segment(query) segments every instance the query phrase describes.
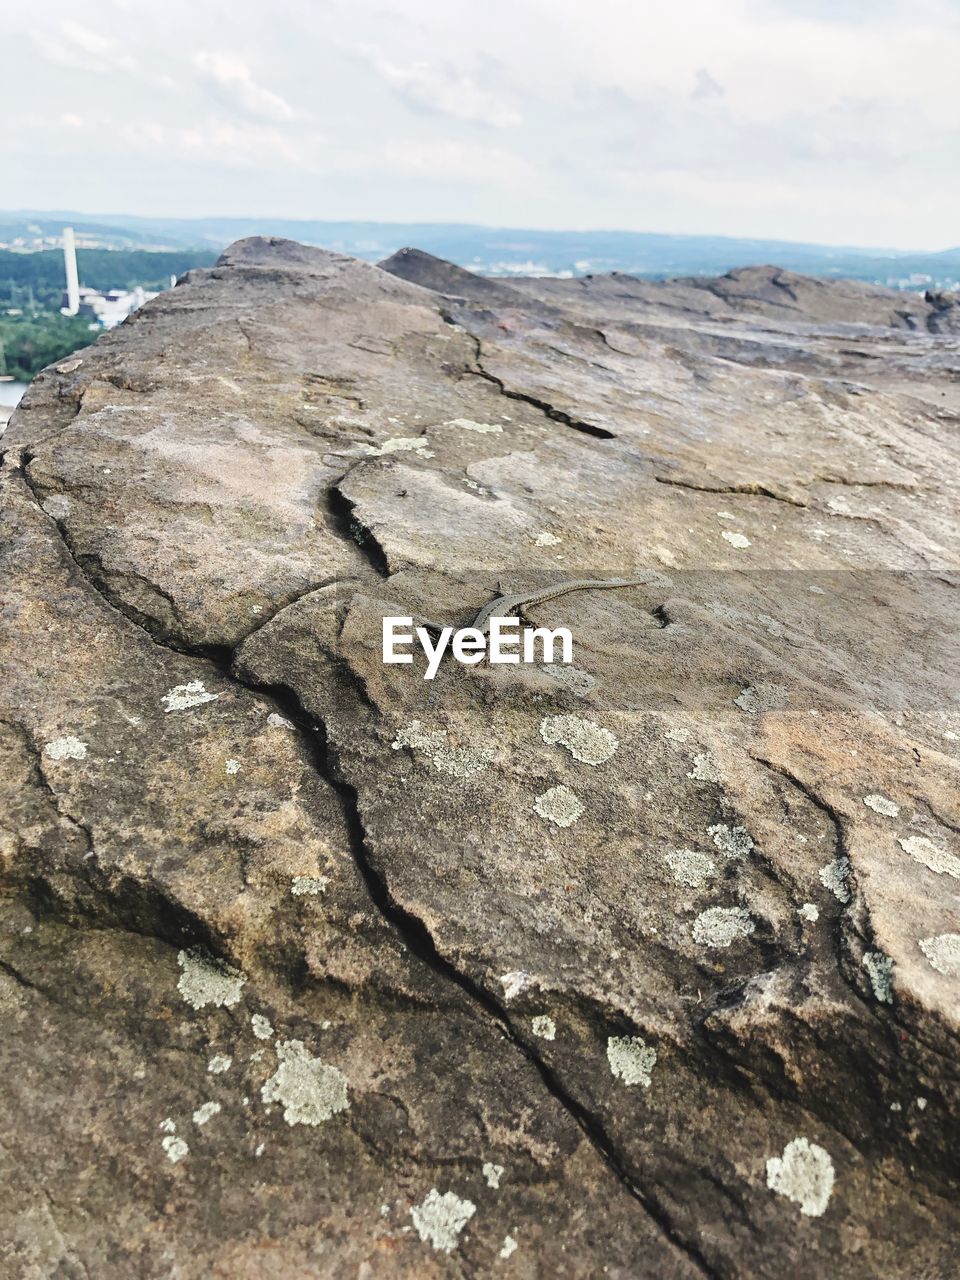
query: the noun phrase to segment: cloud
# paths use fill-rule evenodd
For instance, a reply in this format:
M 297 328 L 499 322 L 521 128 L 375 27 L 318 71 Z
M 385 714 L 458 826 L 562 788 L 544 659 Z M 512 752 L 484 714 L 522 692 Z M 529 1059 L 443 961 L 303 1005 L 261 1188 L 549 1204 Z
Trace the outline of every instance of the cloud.
M 706 68 L 700 66 L 696 73 L 696 85 L 690 97 L 700 99 L 723 96 L 725 92 L 723 88 L 710 74 Z
M 52 62 L 71 69 L 98 72 L 135 71 L 138 65 L 136 59 L 123 49 L 115 39 L 103 35 L 68 18 L 48 29 L 32 32 L 35 43 L 43 57 Z
M 105 180 L 122 173 L 121 201 L 129 213 L 271 213 L 277 216 L 485 222 L 518 226 L 612 226 L 874 244 L 944 245 L 955 241 L 960 190 L 960 99 L 954 87 L 960 59 L 960 0 L 672 0 L 485 0 L 481 22 L 467 6 L 434 0 L 273 0 L 269 23 L 260 0 L 231 0 L 228 37 L 221 6 L 166 0 L 161 7 L 134 0 L 36 0 L 8 8 L 7 43 L 20 52 L 4 62 L 7 151 L 4 187 L 9 205 L 102 208 Z
M 297 115 L 296 111 L 283 97 L 260 85 L 254 80 L 246 62 L 240 57 L 225 52 L 198 52 L 194 58 L 194 65 L 200 75 L 201 80 L 215 87 L 223 100 L 256 118 L 277 123 L 293 122 Z
M 360 53 L 383 81 L 410 105 L 429 112 L 499 129 L 518 126 L 522 121 L 520 114 L 496 91 L 481 87 L 472 77 L 447 66 L 436 66 L 424 61 L 417 61 L 403 65 L 397 64 L 369 49 L 361 49 Z
M 303 145 L 272 125 L 240 124 L 207 117 L 177 128 L 154 121 L 118 124 L 117 134 L 127 148 L 156 158 L 164 154 L 177 158 L 206 159 L 223 167 L 270 173 L 292 167 L 298 170 L 316 170 L 315 154 L 324 141 L 319 136 L 308 140 L 308 145 Z

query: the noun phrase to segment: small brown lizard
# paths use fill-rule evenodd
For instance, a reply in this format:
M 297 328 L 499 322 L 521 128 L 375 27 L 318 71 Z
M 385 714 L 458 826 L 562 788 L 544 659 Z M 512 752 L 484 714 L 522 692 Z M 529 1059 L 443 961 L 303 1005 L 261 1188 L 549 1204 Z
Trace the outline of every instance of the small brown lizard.
M 588 590 L 598 590 L 642 586 L 646 584 L 636 580 L 618 579 L 575 579 L 562 581 L 537 590 L 513 594 L 501 595 L 480 609 L 470 626 L 485 634 L 489 633 L 491 620 L 496 617 L 526 616 L 526 609 L 572 592 Z M 444 624 L 427 619 L 418 620 L 431 632 L 438 634 L 443 630 Z

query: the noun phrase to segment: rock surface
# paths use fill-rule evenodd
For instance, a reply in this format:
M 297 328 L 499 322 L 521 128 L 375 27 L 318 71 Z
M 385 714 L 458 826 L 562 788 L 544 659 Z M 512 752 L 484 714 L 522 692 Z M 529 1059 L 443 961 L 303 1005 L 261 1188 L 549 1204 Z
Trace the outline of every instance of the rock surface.
M 3 635 L 0 673 L 2 1174 L 0 1272 L 30 1277 L 544 1276 L 948 1277 L 956 1267 L 960 984 L 959 344 L 945 302 L 752 267 L 720 279 L 648 283 L 624 277 L 487 282 L 411 250 L 378 267 L 282 241 L 247 240 L 31 387 L 3 438 Z M 391 613 L 466 622 L 494 595 L 582 577 L 631 577 L 636 587 L 568 594 L 535 607 L 535 622 L 573 630 L 574 667 L 442 667 L 435 682 L 380 661 L 381 618 Z

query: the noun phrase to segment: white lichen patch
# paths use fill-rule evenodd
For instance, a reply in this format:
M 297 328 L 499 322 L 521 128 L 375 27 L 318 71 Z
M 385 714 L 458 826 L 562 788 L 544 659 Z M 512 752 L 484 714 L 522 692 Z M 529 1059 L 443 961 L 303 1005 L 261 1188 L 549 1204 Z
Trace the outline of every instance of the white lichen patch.
M 727 511 L 717 511 L 716 514 L 717 518 L 725 520 L 733 520 L 738 519 L 734 513 Z
M 178 963 L 182 971 L 177 987 L 186 1002 L 198 1010 L 210 1004 L 231 1007 L 239 1001 L 246 978 L 243 973 L 222 961 L 196 949 L 189 951 L 181 951 L 178 955 Z
M 899 816 L 900 811 L 899 807 L 895 802 L 880 794 L 870 794 L 863 797 L 863 803 L 868 807 L 879 814 L 893 818 Z
M 504 1238 L 503 1244 L 498 1256 L 502 1260 L 508 1260 L 516 1250 L 518 1246 L 516 1239 L 511 1235 L 507 1234 Z
M 444 425 L 452 428 L 479 434 L 500 434 L 504 431 L 500 424 L 490 423 L 484 423 L 462 418 L 447 421 Z
M 329 883 L 329 878 L 325 876 L 298 876 L 293 878 L 291 885 L 291 895 L 296 896 L 313 896 L 321 894 L 326 891 Z
M 569 788 L 562 784 L 551 788 L 535 798 L 533 807 L 541 817 L 559 827 L 566 828 L 577 822 L 584 812 L 584 807 L 575 793 Z
M 665 732 L 665 736 L 668 740 L 679 743 L 686 742 L 690 737 L 690 730 L 684 727 L 675 727 Z
M 486 769 L 494 758 L 495 753 L 491 747 L 464 747 L 452 746 L 447 742 L 448 734 L 446 730 L 425 731 L 420 720 L 414 720 L 399 730 L 392 744 L 394 750 L 409 747 L 428 756 L 437 771 L 458 779 L 465 780 Z
M 159 1128 L 166 1133 L 175 1133 L 176 1129 L 176 1125 L 172 1118 L 168 1117 L 160 1122 Z
M 316 1126 L 349 1107 L 346 1077 L 336 1068 L 313 1056 L 299 1040 L 277 1042 L 278 1070 L 262 1085 L 261 1094 L 264 1103 L 280 1102 L 284 1107 L 284 1119 L 289 1125 L 302 1124 Z
M 436 455 L 428 448 L 429 443 L 426 437 L 422 436 L 415 437 L 399 436 L 385 439 L 379 447 L 366 444 L 365 451 L 371 457 L 387 456 L 399 452 L 415 452 L 426 458 L 431 458 Z
M 845 903 L 850 901 L 851 896 L 847 883 L 847 879 L 852 869 L 848 858 L 839 858 L 827 864 L 821 868 L 818 874 L 821 884 L 836 896 L 840 902 Z
M 948 933 L 919 940 L 919 945 L 931 966 L 941 974 L 949 976 L 960 976 L 960 934 Z
M 195 1124 L 200 1127 L 206 1124 L 211 1118 L 222 1110 L 221 1103 L 214 1101 L 208 1101 L 195 1110 L 192 1117 Z
M 460 1233 L 476 1211 L 476 1207 L 470 1200 L 462 1199 L 450 1191 L 441 1195 L 437 1189 L 433 1187 L 420 1205 L 414 1206 L 410 1211 L 413 1222 L 421 1241 L 430 1243 L 435 1250 L 451 1253 L 457 1245 Z
M 676 882 L 690 888 L 698 888 L 716 873 L 716 865 L 712 858 L 696 850 L 680 849 L 665 853 L 664 860 L 670 869 Z
M 553 680 L 575 696 L 584 697 L 597 683 L 596 678 L 592 674 L 573 665 L 548 664 L 538 668 Z
M 735 704 L 743 710 L 751 714 L 762 714 L 766 712 L 781 709 L 787 704 L 788 698 L 787 692 L 782 686 L 770 683 L 759 683 L 744 688 L 735 700 Z
M 164 695 L 161 700 L 167 713 L 189 709 L 217 699 L 222 695 L 212 694 L 206 690 L 203 681 L 195 680 L 182 685 L 175 686 Z
M 50 741 L 44 745 L 44 755 L 53 760 L 82 760 L 86 758 L 88 753 L 87 745 L 76 737 L 71 735 L 66 735 Z
M 816 922 L 819 918 L 819 910 L 815 904 L 811 903 L 804 903 L 798 909 L 798 913 L 804 921 L 812 923 Z
M 531 1028 L 534 1035 L 545 1040 L 552 1041 L 556 1038 L 556 1025 L 553 1019 L 546 1015 L 540 1015 L 533 1018 L 531 1022 Z
M 893 959 L 880 951 L 869 951 L 864 954 L 862 961 L 864 967 L 867 971 L 875 998 L 882 1003 L 892 1003 L 892 977 Z
M 223 1074 L 229 1070 L 233 1061 L 231 1056 L 218 1054 L 214 1056 L 209 1060 L 208 1067 L 208 1072 L 212 1074 Z
M 271 1040 L 274 1034 L 274 1029 L 271 1023 L 264 1015 L 258 1014 L 254 1014 L 251 1018 L 251 1026 L 255 1037 L 260 1040 Z
M 827 1207 L 834 1185 L 834 1169 L 832 1159 L 825 1149 L 803 1137 L 798 1137 L 787 1144 L 781 1157 L 772 1157 L 767 1160 L 767 1185 L 773 1191 L 796 1202 L 805 1216 L 820 1217 Z
M 241 766 L 240 761 L 235 759 L 230 759 L 225 762 L 225 773 L 232 776 L 238 774 Z
M 482 1168 L 482 1172 L 488 1187 L 495 1189 L 499 1189 L 500 1185 L 500 1181 L 505 1171 L 504 1166 L 497 1164 L 488 1162 L 483 1164 Z
M 707 753 L 698 753 L 694 757 L 692 769 L 687 773 L 687 777 L 693 780 L 711 783 L 719 783 L 722 779 L 720 772 L 712 757 Z
M 580 762 L 595 766 L 605 762 L 611 758 L 619 746 L 619 740 L 612 732 L 590 720 L 573 715 L 566 714 L 543 718 L 539 730 L 543 741 L 549 745 L 559 744 L 567 749 L 574 758 Z
M 755 931 L 755 922 L 745 909 L 738 907 L 714 907 L 702 912 L 693 923 L 692 934 L 695 943 L 712 948 L 727 948 L 736 940 L 748 937 Z
M 611 1073 L 626 1084 L 630 1086 L 638 1084 L 645 1088 L 650 1087 L 652 1071 L 657 1059 L 656 1050 L 647 1044 L 643 1038 L 638 1036 L 609 1037 L 607 1043 L 607 1056 Z
M 275 712 L 271 712 L 267 717 L 267 723 L 268 727 L 274 728 L 293 729 L 293 725 L 288 719 Z
M 928 838 L 921 836 L 899 838 L 900 846 L 916 861 L 938 874 L 945 874 L 960 879 L 960 859 L 936 846 Z
M 741 857 L 750 853 L 755 846 L 752 838 L 746 829 L 741 826 L 730 827 L 726 824 L 716 824 L 709 827 L 708 831 L 716 847 L 727 857 Z
M 751 546 L 751 541 L 742 533 L 723 530 L 721 536 L 726 542 L 736 549 L 745 549 Z
M 547 547 L 559 545 L 562 541 L 561 538 L 547 531 L 542 531 L 534 539 L 536 547 Z
M 525 971 L 517 970 L 502 975 L 499 980 L 504 989 L 504 997 L 507 1002 L 513 999 L 529 986 L 534 985 L 535 980 L 531 974 Z
M 171 1163 L 177 1163 L 189 1154 L 189 1146 L 183 1139 L 169 1134 L 162 1139 L 161 1144 L 168 1159 Z

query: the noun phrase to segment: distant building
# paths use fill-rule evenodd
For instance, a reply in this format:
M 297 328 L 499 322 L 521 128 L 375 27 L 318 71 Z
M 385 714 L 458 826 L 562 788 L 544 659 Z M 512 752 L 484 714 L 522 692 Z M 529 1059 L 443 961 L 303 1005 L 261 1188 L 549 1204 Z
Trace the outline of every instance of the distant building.
M 65 227 L 63 233 L 63 248 L 66 280 L 65 301 L 61 309 L 67 315 L 78 315 L 79 303 L 79 281 L 74 232 L 72 227 Z
M 66 285 L 62 298 L 61 313 L 67 316 L 89 316 L 104 328 L 113 328 L 147 301 L 157 296 L 156 292 L 146 292 L 139 286 L 131 291 L 114 289 L 104 292 L 80 286 L 78 273 L 74 232 L 72 228 L 66 227 L 63 233 L 63 245 Z

